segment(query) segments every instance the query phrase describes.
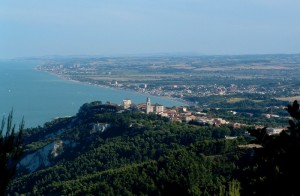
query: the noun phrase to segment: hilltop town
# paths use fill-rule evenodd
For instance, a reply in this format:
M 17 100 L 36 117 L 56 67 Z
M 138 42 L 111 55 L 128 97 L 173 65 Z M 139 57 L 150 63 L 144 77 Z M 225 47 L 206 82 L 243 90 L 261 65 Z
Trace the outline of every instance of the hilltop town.
M 145 103 L 141 103 L 137 104 L 133 103 L 131 99 L 123 99 L 123 104 L 118 104 L 107 102 L 109 103 L 102 104 L 102 102 L 93 103 L 94 105 L 94 110 L 97 111 L 105 112 L 122 113 L 128 111 L 138 111 L 142 113 L 149 114 L 155 114 L 176 122 L 192 124 L 200 126 L 229 126 L 235 129 L 242 128 L 253 127 L 252 125 L 239 123 L 234 121 L 228 121 L 222 118 L 207 116 L 207 113 L 203 112 L 200 108 L 193 108 L 186 106 L 180 106 L 166 107 L 163 105 L 156 103 L 152 103 L 150 98 L 148 97 Z M 275 134 L 279 134 L 284 128 L 278 127 L 268 127 L 266 130 L 269 135 Z M 99 126 L 96 124 L 94 128 L 95 131 L 100 131 L 103 129 L 103 125 Z M 260 126 L 256 126 L 256 128 L 264 128 Z M 226 139 L 231 139 L 228 135 Z M 247 132 L 244 133 L 247 134 Z
M 184 122 L 189 123 L 187 122 L 194 121 L 200 123 L 198 124 L 216 125 L 218 126 L 224 124 L 228 124 L 230 123 L 226 121 L 221 118 L 210 118 L 206 117 L 206 113 L 205 113 L 198 111 L 189 111 L 187 106 L 181 106 L 169 108 L 157 103 L 153 104 L 152 105 L 151 101 L 148 97 L 145 103 L 137 104 L 133 104 L 131 100 L 129 99 L 124 99 L 123 101 L 123 105 L 122 105 L 125 110 L 138 110 L 147 114 L 152 113 L 165 117 L 166 117 L 172 121 Z

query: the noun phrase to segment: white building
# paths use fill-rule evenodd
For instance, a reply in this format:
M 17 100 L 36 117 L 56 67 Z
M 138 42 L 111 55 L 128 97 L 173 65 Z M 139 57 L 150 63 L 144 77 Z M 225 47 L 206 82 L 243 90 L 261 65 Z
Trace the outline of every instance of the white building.
M 153 112 L 158 113 L 165 111 L 164 110 L 164 106 L 159 104 L 155 104 L 153 110 Z
M 164 112 L 164 106 L 160 104 L 158 104 L 152 105 L 151 102 L 150 98 L 148 96 L 146 103 L 146 113 L 148 114 L 152 112 L 157 113 L 155 114 L 159 113 Z
M 124 99 L 123 101 L 123 105 L 124 109 L 126 109 L 130 107 L 132 103 L 131 99 Z
M 281 134 L 279 133 L 283 131 L 283 128 L 266 128 L 266 132 L 270 135 L 279 134 Z

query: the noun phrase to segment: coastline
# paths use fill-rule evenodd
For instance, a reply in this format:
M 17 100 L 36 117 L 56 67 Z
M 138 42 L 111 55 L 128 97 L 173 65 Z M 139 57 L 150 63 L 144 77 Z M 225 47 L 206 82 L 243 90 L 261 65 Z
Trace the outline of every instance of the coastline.
M 138 92 L 131 89 L 121 88 L 114 87 L 103 85 L 91 83 L 89 82 L 85 82 L 77 80 L 72 79 L 60 74 L 58 74 L 51 72 L 43 70 L 38 70 L 35 66 L 34 70 L 41 72 L 43 72 L 57 77 L 65 81 L 77 83 L 86 85 L 95 86 L 97 87 L 110 89 L 115 90 L 120 90 L 129 92 L 137 94 L 144 95 L 161 98 L 173 101 L 181 104 L 181 106 L 190 106 L 190 103 L 182 99 L 178 98 L 176 98 L 168 96 L 164 96 L 154 95 L 147 93 Z

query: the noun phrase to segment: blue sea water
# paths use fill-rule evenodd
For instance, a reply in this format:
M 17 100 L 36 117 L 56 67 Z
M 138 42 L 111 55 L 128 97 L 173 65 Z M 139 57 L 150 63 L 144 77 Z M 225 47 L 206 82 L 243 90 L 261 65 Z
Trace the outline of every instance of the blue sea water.
M 26 128 L 38 126 L 43 126 L 44 123 L 58 117 L 75 115 L 82 104 L 94 101 L 100 101 L 104 102 L 109 101 L 114 103 L 121 104 L 124 98 L 130 98 L 135 103 L 144 103 L 147 97 L 150 97 L 153 103 L 159 103 L 168 106 L 174 106 L 183 105 L 183 103 L 164 98 L 144 95 L 132 92 L 90 85 L 64 80 L 56 76 L 46 73 L 34 70 L 38 63 L 37 61 L 14 60 L 0 60 L 0 116 L 7 116 L 9 112 L 13 109 L 14 123 L 18 125 L 24 115 Z

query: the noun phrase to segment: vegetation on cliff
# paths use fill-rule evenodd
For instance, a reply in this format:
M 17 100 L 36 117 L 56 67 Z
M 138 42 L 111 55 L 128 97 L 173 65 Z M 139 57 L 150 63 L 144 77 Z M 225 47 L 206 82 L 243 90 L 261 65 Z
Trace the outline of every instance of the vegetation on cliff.
M 63 118 L 47 123 L 42 127 L 26 130 L 24 137 L 25 152 L 23 159 L 53 142 L 60 143 L 60 150 L 47 156 L 48 165 L 41 164 L 35 171 L 28 171 L 20 166 L 18 174 L 14 179 L 7 191 L 11 195 L 23 194 L 28 195 L 84 195 L 168 195 L 173 193 L 184 195 L 253 195 L 257 194 L 272 195 L 279 193 L 283 195 L 294 195 L 299 193 L 296 182 L 290 179 L 299 173 L 297 158 L 299 154 L 299 106 L 297 102 L 286 109 L 294 119 L 290 121 L 290 127 L 277 136 L 268 136 L 265 129 L 257 130 L 250 130 L 252 137 L 243 134 L 247 129 L 236 129 L 226 126 L 203 126 L 169 121 L 167 118 L 152 114 L 147 115 L 139 112 L 123 111 L 116 106 L 94 102 L 83 105 L 76 116 L 68 118 Z M 254 146 L 246 145 L 250 143 L 260 144 Z

